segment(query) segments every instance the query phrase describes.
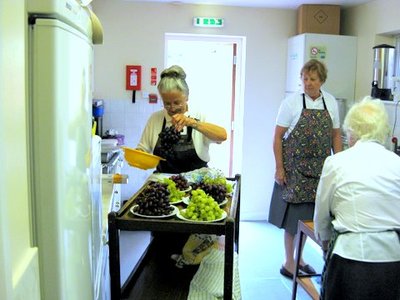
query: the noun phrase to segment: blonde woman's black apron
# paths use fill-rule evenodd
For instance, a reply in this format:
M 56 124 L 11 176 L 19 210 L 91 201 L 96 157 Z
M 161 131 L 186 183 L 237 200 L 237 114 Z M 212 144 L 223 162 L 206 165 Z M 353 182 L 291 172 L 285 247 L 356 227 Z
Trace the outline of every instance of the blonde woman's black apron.
M 287 229 L 294 235 L 297 231 L 297 224 L 298 220 L 303 218 L 312 219 L 313 209 L 317 187 L 325 158 L 331 154 L 332 144 L 332 121 L 328 112 L 324 98 L 322 97 L 324 108 L 323 110 L 306 108 L 305 96 L 303 93 L 303 108 L 299 120 L 287 138 L 282 141 L 283 151 L 283 160 L 287 183 L 285 186 L 279 186 L 276 182 L 274 188 L 269 215 L 269 222 L 279 227 Z M 303 207 L 296 204 L 304 204 L 309 203 Z M 294 207 L 289 207 L 295 205 L 296 211 L 292 211 Z M 287 224 L 289 221 L 292 225 Z
M 161 161 L 157 167 L 157 172 L 166 173 L 179 173 L 191 171 L 204 167 L 207 167 L 207 162 L 206 162 L 199 158 L 196 152 L 192 138 L 192 127 L 187 127 L 187 135 L 180 135 L 179 141 L 173 146 L 174 156 L 173 158 L 169 158 L 165 161 Z M 156 155 L 161 156 L 161 142 L 159 137 L 153 152 Z M 166 121 L 164 117 L 162 131 L 166 125 Z

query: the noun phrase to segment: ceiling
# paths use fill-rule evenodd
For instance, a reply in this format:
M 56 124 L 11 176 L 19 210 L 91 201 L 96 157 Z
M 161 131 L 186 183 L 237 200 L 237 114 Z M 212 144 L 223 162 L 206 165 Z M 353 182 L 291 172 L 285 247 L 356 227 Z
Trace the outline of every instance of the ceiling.
M 177 0 L 179 1 L 171 0 L 126 0 L 124 1 L 137 2 L 156 2 L 169 3 L 177 5 L 184 4 L 197 4 L 220 5 L 232 6 L 251 7 L 270 8 L 293 9 L 297 9 L 300 5 L 305 4 L 314 4 L 318 5 L 322 4 L 339 5 L 343 7 L 350 7 L 374 1 L 375 0 L 305 0 L 307 1 L 301 0 Z

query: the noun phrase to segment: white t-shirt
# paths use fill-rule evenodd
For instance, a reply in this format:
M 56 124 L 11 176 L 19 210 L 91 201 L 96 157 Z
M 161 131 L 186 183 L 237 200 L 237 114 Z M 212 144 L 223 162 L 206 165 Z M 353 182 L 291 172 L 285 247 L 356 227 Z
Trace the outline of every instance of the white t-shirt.
M 281 104 L 277 117 L 276 121 L 276 125 L 288 128 L 286 136 L 293 130 L 299 119 L 303 108 L 303 99 L 302 92 L 298 92 L 285 98 Z M 324 109 L 322 98 L 323 95 L 327 109 L 332 120 L 333 128 L 340 128 L 340 122 L 338 106 L 337 101 L 332 95 L 324 91 L 321 91 L 321 96 L 313 101 L 307 94 L 305 95 L 306 109 Z
M 355 145 L 348 149 L 326 158 L 317 190 L 314 223 L 315 235 L 322 240 L 329 240 L 332 233 L 332 226 L 339 232 L 350 232 L 338 236 L 333 252 L 344 258 L 360 261 L 371 262 L 379 262 L 400 261 L 400 242 L 396 233 L 392 229 L 400 229 L 400 157 L 388 150 L 378 143 L 370 141 L 358 141 Z M 334 219 L 330 218 L 332 213 Z
M 168 114 L 165 109 L 158 111 L 153 113 L 150 117 L 146 125 L 142 134 L 141 139 L 137 147 L 139 149 L 152 154 L 155 147 L 160 133 L 162 129 L 164 118 L 166 119 L 166 128 L 172 125 L 171 118 Z M 209 145 L 213 142 L 201 133 L 193 128 L 192 131 L 192 138 L 196 152 L 200 159 L 204 161 L 209 162 L 210 158 L 209 151 Z M 194 118 L 206 123 L 205 116 L 200 113 L 196 112 L 186 112 L 185 115 Z M 186 134 L 187 130 L 187 127 L 184 127 L 182 134 Z

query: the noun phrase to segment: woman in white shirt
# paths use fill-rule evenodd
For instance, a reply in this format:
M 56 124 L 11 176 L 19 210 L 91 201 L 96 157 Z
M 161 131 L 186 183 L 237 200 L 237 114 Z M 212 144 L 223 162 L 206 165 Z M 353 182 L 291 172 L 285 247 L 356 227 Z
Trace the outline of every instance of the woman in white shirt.
M 157 167 L 157 172 L 170 173 L 180 173 L 194 170 L 202 167 L 206 167 L 209 160 L 209 145 L 212 143 L 220 143 L 226 140 L 227 136 L 226 130 L 218 125 L 207 122 L 205 118 L 202 114 L 194 113 L 189 113 L 189 88 L 186 82 L 186 74 L 180 66 L 175 65 L 164 70 L 160 75 L 161 79 L 158 85 L 158 90 L 163 101 L 164 109 L 155 113 L 149 118 L 137 148 L 144 151 L 158 155 L 167 159 L 166 161 L 161 161 Z M 168 139 L 163 140 L 161 133 L 172 128 L 175 130 L 179 140 L 169 144 Z
M 283 100 L 277 116 L 273 147 L 276 166 L 275 177 L 275 183 L 271 201 L 268 220 L 271 224 L 284 229 L 285 260 L 279 272 L 285 277 L 292 278 L 295 265 L 294 259 L 295 251 L 295 239 L 297 232 L 297 225 L 299 220 L 309 220 L 313 219 L 315 195 L 324 160 L 328 156 L 342 150 L 339 115 L 336 98 L 321 89 L 327 78 L 327 68 L 320 60 L 312 59 L 303 66 L 300 73 L 304 91 L 295 93 Z M 315 270 L 301 258 L 299 267 L 302 272 L 309 274 L 316 274 Z
M 189 89 L 186 79 L 186 73 L 180 66 L 174 65 L 162 71 L 160 80 L 157 87 L 163 102 L 164 109 L 156 112 L 151 115 L 142 134 L 141 140 L 137 146 L 140 150 L 160 156 L 166 159 L 158 164 L 156 171 L 162 173 L 166 173 L 177 174 L 187 172 L 206 167 L 210 159 L 209 150 L 210 143 L 221 143 L 227 139 L 227 134 L 225 129 L 218 125 L 208 122 L 203 114 L 192 112 L 189 111 Z M 175 233 L 171 234 L 157 232 L 154 235 L 159 246 L 161 255 L 169 255 L 181 250 L 182 246 L 188 235 Z M 177 255 L 173 255 L 172 258 L 176 260 Z M 178 261 L 177 266 L 180 266 Z
M 315 235 L 322 241 L 324 250 L 328 251 L 326 255 L 326 263 L 321 292 L 321 299 L 363 299 L 400 299 L 400 157 L 388 150 L 384 146 L 390 134 L 387 114 L 381 100 L 373 100 L 368 97 L 349 110 L 344 122 L 344 128 L 347 133 L 350 148 L 333 156 L 328 157 L 325 161 L 317 190 L 314 220 Z M 328 243 L 331 239 L 330 246 L 328 250 Z

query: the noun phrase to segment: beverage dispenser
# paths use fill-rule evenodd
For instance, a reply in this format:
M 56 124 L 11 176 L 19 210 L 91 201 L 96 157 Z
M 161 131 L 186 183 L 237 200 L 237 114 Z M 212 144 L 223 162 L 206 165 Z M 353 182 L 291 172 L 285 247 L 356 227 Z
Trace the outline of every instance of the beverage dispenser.
M 373 72 L 373 76 L 371 96 L 383 100 L 393 100 L 392 90 L 393 88 L 393 78 L 395 75 L 395 47 L 385 44 L 381 44 L 373 47 L 374 53 Z

